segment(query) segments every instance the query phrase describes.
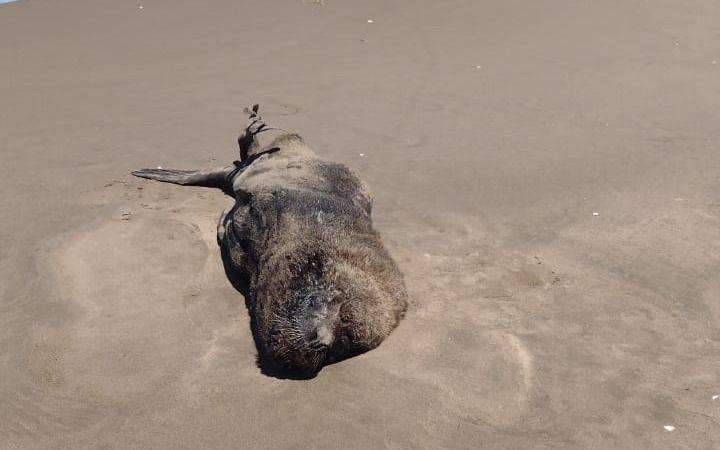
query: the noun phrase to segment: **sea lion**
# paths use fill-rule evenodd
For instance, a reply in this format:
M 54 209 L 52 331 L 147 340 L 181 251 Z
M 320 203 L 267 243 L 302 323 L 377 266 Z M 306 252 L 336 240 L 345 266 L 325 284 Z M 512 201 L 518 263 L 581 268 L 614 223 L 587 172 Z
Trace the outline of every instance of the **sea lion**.
M 251 117 L 239 138 L 240 160 L 228 166 L 211 171 L 148 169 L 131 172 L 136 176 L 175 184 L 221 188 L 236 199 L 234 205 L 222 214 L 218 226 L 218 242 L 232 269 L 247 279 L 249 299 L 247 303 L 254 325 L 259 354 L 268 359 L 281 371 L 315 374 L 325 365 L 377 347 L 399 323 L 407 308 L 407 295 L 402 275 L 371 223 L 372 197 L 366 185 L 344 165 L 319 158 L 299 135 L 267 126 L 258 113 L 258 105 L 245 110 Z M 256 135 L 268 131 L 280 133 L 269 145 L 261 147 Z

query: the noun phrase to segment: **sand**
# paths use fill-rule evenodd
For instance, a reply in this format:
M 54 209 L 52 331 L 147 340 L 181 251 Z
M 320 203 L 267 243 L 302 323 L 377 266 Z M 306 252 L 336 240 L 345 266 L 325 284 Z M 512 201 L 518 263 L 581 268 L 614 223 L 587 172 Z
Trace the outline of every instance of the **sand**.
M 706 0 L 604 1 L 301 1 L 26 0 L 0 7 L 0 448 L 424 448 L 557 449 L 719 448 L 720 442 L 720 360 L 720 91 L 719 2 Z M 301 133 L 322 156 L 345 163 L 367 180 L 375 195 L 375 223 L 405 275 L 413 306 L 397 331 L 377 350 L 328 367 L 312 380 L 283 380 L 260 373 L 243 299 L 225 277 L 214 235 L 215 222 L 230 199 L 217 191 L 160 184 L 130 177 L 129 172 L 140 167 L 206 168 L 236 159 L 235 139 L 245 119 L 241 108 L 258 101 L 269 123 Z

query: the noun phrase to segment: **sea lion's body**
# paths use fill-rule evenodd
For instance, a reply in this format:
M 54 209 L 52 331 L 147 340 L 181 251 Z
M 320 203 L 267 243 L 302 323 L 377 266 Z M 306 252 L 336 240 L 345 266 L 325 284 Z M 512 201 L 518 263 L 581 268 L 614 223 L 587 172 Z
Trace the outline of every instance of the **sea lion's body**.
M 234 270 L 245 277 L 249 285 L 249 307 L 254 319 L 259 350 L 281 369 L 315 372 L 329 362 L 374 348 L 395 328 L 406 309 L 407 301 L 402 275 L 384 247 L 378 233 L 372 229 L 371 215 L 372 199 L 365 184 L 343 165 L 318 158 L 298 135 L 284 133 L 262 149 L 253 137 L 265 127 L 257 115 L 251 115 L 251 123 L 240 140 L 242 161 L 217 171 L 206 173 L 150 170 L 135 172 L 139 176 L 182 184 L 213 185 L 232 192 L 236 200 L 234 206 L 221 217 L 218 227 L 218 241 Z M 172 178 L 173 173 L 195 177 L 194 181 L 184 182 Z

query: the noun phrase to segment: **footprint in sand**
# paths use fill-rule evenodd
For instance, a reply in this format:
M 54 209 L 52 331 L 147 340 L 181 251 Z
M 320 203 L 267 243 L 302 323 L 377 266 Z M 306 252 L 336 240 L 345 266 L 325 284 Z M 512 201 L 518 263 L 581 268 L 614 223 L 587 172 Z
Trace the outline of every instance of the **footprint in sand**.
M 167 218 L 153 217 L 151 221 L 135 215 L 131 221 L 110 219 L 88 230 L 70 235 L 58 243 L 41 263 L 47 275 L 48 291 L 53 293 L 68 319 L 42 322 L 34 331 L 35 352 L 30 359 L 30 369 L 39 380 L 95 398 L 137 399 L 169 382 L 203 353 L 203 339 L 197 336 L 198 330 L 187 313 L 182 299 L 195 279 L 202 274 L 203 265 L 209 254 L 207 245 L 196 226 Z
M 411 376 L 426 386 L 423 390 L 451 421 L 465 422 L 474 426 L 508 426 L 527 414 L 533 393 L 535 366 L 532 354 L 516 327 L 518 303 L 531 296 L 547 297 L 552 273 L 545 265 L 519 254 L 501 253 L 480 239 L 473 232 L 448 226 L 442 228 L 429 226 L 424 229 L 412 229 L 397 239 L 406 241 L 397 249 L 414 303 L 407 320 L 398 330 L 395 342 L 404 342 L 403 352 L 394 356 L 400 360 L 395 376 Z

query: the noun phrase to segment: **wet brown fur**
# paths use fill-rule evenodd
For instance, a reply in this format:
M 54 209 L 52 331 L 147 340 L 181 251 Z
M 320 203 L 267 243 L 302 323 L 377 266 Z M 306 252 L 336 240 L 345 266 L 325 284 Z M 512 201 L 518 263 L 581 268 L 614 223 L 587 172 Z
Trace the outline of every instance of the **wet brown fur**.
M 184 183 L 153 170 L 134 172 L 139 176 L 182 184 L 218 185 L 236 196 L 235 205 L 221 219 L 218 230 L 218 240 L 233 268 L 247 279 L 249 286 L 249 307 L 254 320 L 258 349 L 280 369 L 312 373 L 329 363 L 377 347 L 396 327 L 407 307 L 407 296 L 402 275 L 385 248 L 371 221 L 372 198 L 366 185 L 344 165 L 318 158 L 298 135 L 283 132 L 267 146 L 261 148 L 254 135 L 266 128 L 254 108 L 248 125 L 239 139 L 243 161 Z

